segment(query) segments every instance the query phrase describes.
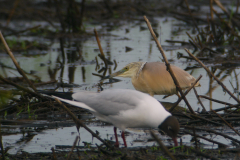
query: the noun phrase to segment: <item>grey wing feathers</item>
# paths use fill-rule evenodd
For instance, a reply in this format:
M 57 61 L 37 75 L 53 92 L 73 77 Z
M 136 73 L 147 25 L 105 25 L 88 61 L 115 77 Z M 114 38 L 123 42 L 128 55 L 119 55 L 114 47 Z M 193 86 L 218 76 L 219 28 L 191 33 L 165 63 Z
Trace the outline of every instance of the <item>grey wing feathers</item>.
M 63 102 L 69 103 L 69 104 L 83 108 L 93 112 L 96 112 L 94 109 L 85 104 L 81 102 L 74 101 L 65 99 L 55 96 L 52 95 L 51 97 L 54 98 L 56 98 Z
M 131 91 L 118 89 L 119 90 L 107 90 L 100 93 L 99 93 L 80 92 L 73 94 L 73 99 L 84 103 L 89 106 L 93 109 L 97 111 L 99 113 L 105 115 L 115 115 L 119 114 L 120 111 L 122 111 L 130 109 L 134 109 L 138 103 L 138 102 L 142 99 L 136 96 L 130 98 L 130 95 L 129 97 Z

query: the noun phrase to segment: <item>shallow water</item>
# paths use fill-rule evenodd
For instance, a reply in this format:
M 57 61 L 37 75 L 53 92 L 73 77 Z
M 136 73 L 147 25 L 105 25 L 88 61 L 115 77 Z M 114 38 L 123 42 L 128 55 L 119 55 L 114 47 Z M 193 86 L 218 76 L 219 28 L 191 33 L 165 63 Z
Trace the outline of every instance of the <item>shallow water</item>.
M 91 31 L 95 27 L 98 31 L 103 50 L 106 55 L 111 61 L 116 60 L 118 66 L 115 71 L 120 69 L 130 62 L 137 61 L 161 61 L 161 55 L 156 46 L 145 23 L 138 20 L 134 20 L 130 22 L 122 21 L 120 26 L 111 25 L 115 28 L 110 31 L 108 26 L 93 25 L 91 24 L 86 25 L 87 31 Z M 97 73 L 95 58 L 99 52 L 97 43 L 94 37 L 85 40 L 73 39 L 67 39 L 64 50 L 67 60 L 65 61 L 62 78 L 65 83 L 73 83 L 80 86 L 76 88 L 64 88 L 64 91 L 72 91 L 76 92 L 82 90 L 98 91 L 97 84 L 101 78 L 92 75 L 92 73 Z M 10 146 L 15 146 L 8 152 L 13 154 L 20 150 L 31 152 L 51 152 L 50 148 L 56 145 L 72 145 L 75 139 L 78 134 L 75 126 L 55 129 L 48 129 L 36 134 L 30 142 L 14 145 L 22 136 L 22 134 L 18 134 L 3 136 L 3 142 L 5 147 Z M 173 45 L 164 41 L 167 40 L 182 40 L 189 41 L 185 31 L 191 33 L 187 26 L 182 25 L 185 24 L 173 18 L 165 18 L 159 17 L 154 19 L 154 28 L 161 37 L 159 39 L 167 57 L 172 64 L 184 69 L 188 66 L 192 66 L 197 63 L 193 61 L 188 62 L 183 59 L 177 59 L 177 52 L 181 52 L 187 55 L 183 48 L 177 44 Z M 60 46 L 58 40 L 42 40 L 40 41 L 46 41 L 48 44 L 52 43 L 46 55 L 25 57 L 21 54 L 15 55 L 23 70 L 28 72 L 32 71 L 36 71 L 36 75 L 43 81 L 50 81 L 52 76 L 57 80 L 61 73 L 60 64 L 56 61 L 59 57 L 61 62 L 61 57 Z M 130 135 L 126 137 L 128 145 L 133 147 L 151 145 L 155 144 L 155 142 L 147 142 L 151 135 L 141 132 L 130 131 Z M 201 87 L 196 88 L 199 95 L 207 95 L 208 91 L 211 90 L 209 77 L 204 69 L 200 68 L 188 71 L 196 78 L 203 76 L 200 81 Z M 88 126 L 94 131 L 98 130 L 102 138 L 109 139 L 113 137 L 113 126 L 100 126 L 93 124 Z M 220 77 L 227 75 L 222 82 L 226 85 L 226 87 L 233 90 L 229 81 L 236 87 L 236 80 L 233 70 L 239 75 L 240 69 L 236 68 L 228 72 L 224 70 Z M 212 98 L 218 99 L 235 105 L 235 101 L 222 91 L 221 87 L 217 86 L 211 93 Z M 113 84 L 103 85 L 103 89 L 122 88 L 134 89 L 129 78 L 118 78 L 123 81 Z M 81 142 L 84 141 L 94 144 L 100 144 L 96 138 L 92 142 L 92 137 L 84 128 L 80 129 Z M 193 91 L 186 96 L 194 110 L 201 108 Z M 202 99 L 203 103 L 208 111 L 211 105 L 213 109 L 224 107 L 223 105 Z M 17 71 L 9 69 L 0 70 L 0 74 L 9 77 L 19 76 Z M 0 62 L 15 68 L 10 58 L 1 54 Z M 172 96 L 163 100 L 161 95 L 155 96 L 155 98 L 164 102 L 175 102 L 178 97 Z M 191 136 L 186 135 L 182 137 L 183 143 L 190 144 Z M 172 142 L 169 138 L 165 136 L 160 136 L 168 146 Z M 201 141 L 205 144 L 207 148 L 216 148 L 217 146 L 202 140 Z M 214 138 L 225 144 L 231 143 L 218 136 Z M 57 85 L 46 85 L 37 89 L 55 88 Z M 73 58 L 80 53 L 86 62 Z M 182 101 L 179 106 L 186 107 L 184 101 Z M 126 47 L 134 49 L 126 53 Z M 98 61 L 104 66 L 103 62 L 98 57 Z M 50 75 L 48 71 L 57 72 Z M 110 67 L 113 73 L 114 65 Z M 63 87 L 57 90 L 63 92 Z M 214 82 L 213 87 L 218 84 Z M 216 72 L 221 72 L 218 68 Z M 240 139 L 236 135 L 235 139 Z M 212 64 L 208 65 L 210 69 Z M 81 49 L 77 50 L 78 46 Z M 80 143 L 81 147 L 84 144 Z M 121 143 L 121 138 L 119 137 Z
M 49 129 L 36 134 L 29 142 L 24 141 L 17 143 L 19 139 L 23 137 L 21 134 L 13 135 L 3 136 L 3 143 L 5 147 L 12 146 L 12 147 L 9 151 L 10 154 L 16 154 L 17 152 L 26 151 L 30 153 L 43 152 L 51 152 L 51 147 L 62 148 L 68 147 L 67 150 L 72 148 L 68 146 L 72 146 L 76 136 L 80 135 L 80 139 L 79 146 L 85 147 L 83 142 L 91 143 L 93 148 L 96 144 L 100 145 L 102 143 L 98 139 L 94 138 L 92 139 L 91 135 L 83 128 L 81 128 L 79 134 L 78 133 L 75 126 L 71 127 L 67 127 L 55 129 Z M 128 147 L 136 147 L 157 145 L 158 144 L 154 141 L 147 142 L 152 137 L 148 131 L 138 130 L 126 130 L 130 132 L 126 136 L 126 140 Z M 87 126 L 93 131 L 98 130 L 100 133 L 101 138 L 109 140 L 114 141 L 115 144 L 115 139 L 112 126 L 99 126 L 95 124 L 91 125 L 91 124 Z M 161 139 L 165 141 L 166 144 L 171 145 L 173 144 L 169 137 L 161 135 L 155 131 Z M 121 133 L 122 132 L 118 131 L 118 136 L 120 144 L 120 147 L 124 147 L 123 142 L 121 138 Z M 11 144 L 15 144 L 14 146 Z

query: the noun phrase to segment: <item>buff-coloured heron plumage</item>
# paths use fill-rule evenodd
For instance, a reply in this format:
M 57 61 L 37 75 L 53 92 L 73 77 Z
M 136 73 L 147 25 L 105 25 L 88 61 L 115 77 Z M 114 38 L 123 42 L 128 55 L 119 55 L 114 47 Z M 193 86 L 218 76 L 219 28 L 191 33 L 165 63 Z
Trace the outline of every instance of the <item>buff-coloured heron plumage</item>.
M 170 95 L 177 94 L 177 92 L 176 87 L 170 74 L 166 69 L 166 67 L 165 63 L 159 62 L 133 62 L 128 64 L 120 70 L 106 77 L 107 78 L 111 78 L 116 76 L 130 78 L 135 89 L 145 93 L 149 93 L 151 96 L 158 95 Z M 177 66 L 171 65 L 171 67 L 179 83 L 181 88 L 184 90 L 188 88 L 194 83 L 196 79 L 187 72 Z M 201 85 L 198 82 L 195 86 L 196 87 Z

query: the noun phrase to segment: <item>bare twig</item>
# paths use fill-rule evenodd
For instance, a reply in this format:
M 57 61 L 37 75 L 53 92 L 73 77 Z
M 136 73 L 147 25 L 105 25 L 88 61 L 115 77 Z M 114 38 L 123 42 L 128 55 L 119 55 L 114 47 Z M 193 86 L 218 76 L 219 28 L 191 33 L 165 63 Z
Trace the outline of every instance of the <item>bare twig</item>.
M 213 10 L 213 6 L 212 3 L 213 5 L 213 0 L 210 0 L 210 11 L 211 17 L 211 21 L 213 21 L 213 11 L 212 8 Z
M 53 155 L 52 160 L 57 160 L 54 148 L 53 147 L 51 148 L 52 152 Z
M 229 139 L 240 144 L 240 141 L 227 135 L 222 133 L 223 132 L 218 132 L 214 130 L 205 128 L 200 128 L 194 127 L 195 128 L 196 130 L 200 130 L 213 133 L 224 137 Z M 189 128 L 187 129 L 192 129 L 193 127 L 191 126 L 181 126 L 179 127 Z
M 38 97 L 44 98 L 44 97 L 37 93 L 32 91 L 33 90 L 29 90 L 29 89 L 19 85 L 13 82 L 7 80 L 0 75 L 0 80 L 6 83 L 16 87 L 17 88 L 31 94 Z
M 97 56 L 95 57 L 96 63 L 95 71 L 97 71 L 100 67 L 98 61 Z
M 2 156 L 2 159 L 5 160 L 5 154 L 3 145 L 2 140 L 2 135 L 1 130 L 2 130 L 0 125 L 0 143 Z
M 63 17 L 61 11 L 60 10 L 60 6 L 59 5 L 60 1 L 58 0 L 54 0 L 56 9 L 56 12 L 60 22 L 63 34 L 64 32 L 65 34 L 66 26 L 65 28 L 65 23 L 62 17 Z
M 237 0 L 237 4 L 235 13 L 238 14 L 239 2 L 239 0 Z
M 195 148 L 197 149 L 198 148 L 197 145 L 197 140 L 195 128 L 193 125 L 193 133 L 195 144 Z
M 78 129 L 80 126 L 81 126 L 85 128 L 88 132 L 92 134 L 92 136 L 97 138 L 99 140 L 109 148 L 114 148 L 106 142 L 101 138 L 94 132 L 83 123 L 83 121 L 79 120 L 64 104 L 59 100 L 55 98 L 55 100 L 59 103 L 62 108 L 66 110 L 68 114 L 72 117 L 77 126 Z
M 176 159 L 169 151 L 166 146 L 162 143 L 161 139 L 160 139 L 156 136 L 152 130 L 150 130 L 151 135 L 157 142 L 162 149 L 172 160 L 176 160 Z
M 215 3 L 227 14 L 228 14 L 228 11 L 226 9 L 219 0 L 214 0 Z
M 219 145 L 225 147 L 226 147 L 228 146 L 224 144 L 217 141 L 215 141 L 211 139 L 201 136 L 197 134 L 195 134 L 195 136 L 205 140 Z M 193 133 L 186 131 L 188 130 L 183 130 L 183 132 L 188 134 L 193 135 Z
M 199 33 L 197 36 L 197 39 L 202 50 L 203 46 L 203 45 L 199 36 Z
M 117 67 L 117 63 L 115 59 L 114 60 L 114 69 L 113 70 L 115 71 Z
M 101 55 L 99 57 L 104 61 L 105 67 L 104 74 L 103 74 L 105 77 L 106 73 L 108 67 L 108 64 L 102 49 L 100 41 L 98 37 L 98 34 L 95 28 L 94 30 L 95 36 L 98 44 Z
M 212 111 L 218 112 L 224 110 L 225 110 L 233 108 L 239 108 L 240 106 L 240 104 L 235 104 L 237 105 L 230 105 L 230 106 L 217 109 L 216 109 Z
M 198 155 L 202 156 L 203 157 L 207 158 L 207 159 L 211 159 L 211 160 L 219 160 L 218 158 L 212 156 L 212 155 L 209 155 L 198 150 L 194 149 L 190 147 L 187 147 L 187 148 L 189 148 L 191 151 L 195 152 Z M 186 146 L 185 146 L 186 147 Z
M 219 85 L 221 85 L 224 90 L 234 99 L 239 103 L 240 103 L 239 99 L 232 94 L 220 80 L 213 74 L 211 72 L 202 62 L 191 53 L 185 48 L 185 51 L 199 63 L 208 73 L 210 75 L 217 81 Z
M 79 136 L 76 136 L 75 140 L 71 149 L 71 150 L 68 155 L 67 160 L 69 160 L 70 159 L 73 152 L 73 150 L 75 147 L 79 138 Z
M 17 32 L 13 32 L 9 34 L 3 36 L 5 36 L 5 37 L 13 35 L 17 35 L 21 33 L 23 33 L 30 30 L 36 29 L 42 26 L 40 25 L 36 25 L 38 26 L 31 27 Z
M 234 105 L 223 101 L 221 101 L 217 100 L 203 95 L 199 95 L 198 97 L 201 98 L 208 99 L 208 100 L 216 102 L 221 104 L 228 105 Z
M 24 72 L 19 65 L 10 49 L 7 44 L 0 30 L 0 38 L 5 47 L 7 51 L 7 52 L 11 58 L 16 67 L 18 71 L 24 78 L 33 90 L 35 91 L 37 90 L 30 80 L 28 79 Z
M 207 111 L 203 104 L 202 103 L 196 90 L 194 86 L 193 88 L 194 92 L 198 100 L 204 111 Z
M 7 20 L 7 27 L 8 25 L 11 20 L 12 16 L 13 16 L 16 9 L 19 3 L 19 0 L 15 0 L 14 3 L 14 5 L 12 9 L 11 10 L 11 11 Z
M 62 37 L 59 38 L 61 52 L 62 54 L 62 60 L 61 67 L 62 69 L 65 63 L 65 58 L 66 60 L 65 56 L 64 45 L 64 38 Z
M 185 1 L 185 2 L 187 6 L 189 13 L 189 14 L 191 17 L 195 26 L 198 31 L 199 34 L 200 32 L 200 31 L 196 22 L 193 16 L 189 7 L 188 1 L 186 0 Z
M 191 36 L 187 31 L 186 33 L 188 36 L 192 41 L 192 42 L 196 47 L 197 48 L 201 49 L 201 48 Z
M 205 121 L 216 125 L 221 125 L 221 123 L 215 122 L 208 119 L 204 118 L 199 115 L 198 115 L 194 114 L 196 115 L 191 115 L 191 116 Z
M 185 97 L 183 92 L 179 84 L 179 83 L 176 78 L 170 66 L 163 50 L 160 43 L 159 42 L 151 26 L 151 25 L 146 16 L 144 16 L 144 18 L 151 33 L 153 38 L 154 38 L 155 42 L 156 42 L 157 46 L 161 53 L 164 59 L 167 69 L 168 73 L 169 72 L 173 79 L 174 83 L 176 86 L 176 90 L 179 91 L 189 109 L 192 114 L 196 114 L 195 113 Z
M 80 20 L 80 26 L 78 27 L 82 28 L 83 17 L 84 13 L 85 4 L 85 0 L 82 0 L 81 5 L 81 13 L 80 17 L 81 15 Z
M 239 135 L 240 135 L 240 133 L 231 126 L 231 124 L 230 124 L 223 118 L 217 113 L 215 111 L 211 110 L 213 112 L 221 119 L 222 119 L 223 122 L 230 127 L 233 131 Z
M 99 74 L 93 73 L 92 74 L 92 75 L 97 76 L 103 78 L 103 76 Z
M 232 23 L 236 25 L 238 27 L 240 27 L 239 25 L 239 21 L 233 17 L 231 17 L 231 16 L 228 12 L 226 8 L 224 7 L 220 1 L 221 0 L 214 0 L 214 1 L 224 12 L 229 18 L 231 18 Z
M 16 70 L 18 69 L 5 65 L 4 63 L 0 62 L 0 66 L 3 68 L 7 68 L 12 70 Z M 30 73 L 29 73 L 26 71 L 22 69 L 26 75 L 29 75 L 34 77 L 38 79 L 40 79 L 40 77 L 36 75 L 34 75 Z
M 217 12 L 213 7 L 212 10 L 214 13 L 215 13 L 222 23 L 223 23 L 231 30 L 233 30 L 229 23 L 225 20 L 222 18 L 221 19 L 221 15 L 218 13 Z
M 44 85 L 57 83 L 57 80 L 50 80 L 52 81 L 38 83 L 35 83 L 35 86 L 39 86 Z
M 188 91 L 185 91 L 184 96 L 186 96 L 189 92 L 195 85 L 202 77 L 202 75 L 200 75 L 197 79 L 191 86 L 191 87 L 186 90 Z M 180 102 L 183 98 L 183 96 L 181 96 L 178 100 L 169 110 L 169 112 L 172 112 L 174 109 Z

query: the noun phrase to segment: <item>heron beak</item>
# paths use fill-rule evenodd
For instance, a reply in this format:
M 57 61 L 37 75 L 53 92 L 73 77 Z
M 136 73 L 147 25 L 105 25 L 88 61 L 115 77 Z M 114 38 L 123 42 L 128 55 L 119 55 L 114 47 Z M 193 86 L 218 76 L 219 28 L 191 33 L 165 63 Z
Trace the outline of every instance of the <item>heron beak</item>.
M 119 71 L 118 71 L 110 75 L 104 77 L 100 80 L 102 81 L 106 79 L 110 79 L 119 75 L 123 73 L 125 71 L 121 70 Z
M 177 138 L 176 137 L 172 137 L 172 138 L 174 142 L 176 148 L 178 145 Z

